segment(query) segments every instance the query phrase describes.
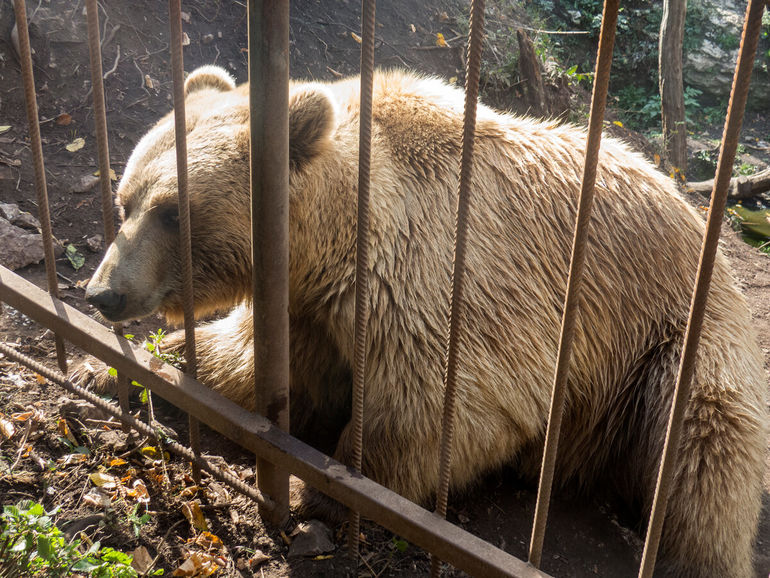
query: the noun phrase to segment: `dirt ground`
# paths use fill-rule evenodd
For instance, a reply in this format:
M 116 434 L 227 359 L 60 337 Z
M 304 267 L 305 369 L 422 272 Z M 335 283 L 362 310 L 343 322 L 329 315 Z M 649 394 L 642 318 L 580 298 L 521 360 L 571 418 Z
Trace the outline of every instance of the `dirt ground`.
M 363 561 L 356 570 L 342 553 L 345 532 L 338 528 L 333 537 L 338 549 L 318 558 L 289 558 L 285 538 L 264 528 L 252 503 L 206 478 L 198 489 L 177 457 L 165 463 L 152 453 L 153 441 L 125 435 L 116 426 L 72 403 L 61 388 L 38 380 L 33 372 L 0 357 L 0 417 L 15 425 L 11 439 L 0 436 L 0 502 L 6 504 L 30 497 L 50 508 L 61 506 L 56 522 L 72 536 L 82 535 L 128 552 L 145 546 L 155 567 L 171 572 L 196 551 L 224 564 L 219 576 L 413 576 L 428 571 L 427 555 L 373 524 L 364 525 Z M 77 271 L 63 256 L 57 262 L 62 300 L 87 312 L 82 289 L 101 259 L 105 247 L 86 242 L 102 231 L 98 188 L 84 189 L 81 182 L 97 170 L 84 13 L 80 0 L 28 1 L 35 61 L 35 75 L 54 235 L 64 244 L 73 244 L 86 259 Z M 154 0 L 104 3 L 100 9 L 111 162 L 119 177 L 133 147 L 150 125 L 171 108 L 167 16 L 164 3 Z M 641 554 L 640 528 L 609 495 L 582 496 L 567 492 L 554 495 L 542 569 L 555 576 L 635 576 Z M 406 67 L 462 81 L 464 23 L 459 0 L 404 0 L 377 5 L 377 64 L 384 67 Z M 327 80 L 358 71 L 359 2 L 296 0 L 291 5 L 291 76 Z M 0 135 L 0 200 L 37 215 L 31 161 L 18 62 L 10 38 L 13 17 L 10 3 L 0 3 L 0 125 L 11 127 Z M 490 477 L 475 491 L 453 498 L 449 519 L 523 559 L 526 555 L 536 491 L 507 470 Z M 239 82 L 246 81 L 246 14 L 243 2 L 190 0 L 184 3 L 185 70 L 212 63 L 226 67 Z M 766 357 L 770 368 L 770 256 L 755 251 L 725 226 L 724 249 L 751 304 Z M 0 315 L 0 339 L 53 366 L 51 334 L 7 306 Z M 203 449 L 244 480 L 253 475 L 253 461 L 233 444 L 204 428 Z M 757 548 L 757 577 L 770 575 L 770 498 L 767 493 Z M 94 483 L 88 476 L 98 470 L 120 479 L 109 509 L 93 506 Z M 197 498 L 210 531 L 223 543 L 204 542 L 182 513 L 183 506 Z M 156 399 L 156 417 L 184 439 L 187 419 L 176 409 Z M 517 110 L 516 88 L 489 87 L 490 100 L 497 106 Z M 746 132 L 766 139 L 767 116 L 756 115 L 746 118 Z M 32 265 L 17 272 L 40 286 L 46 285 L 43 265 Z M 155 319 L 126 328 L 139 339 L 162 324 Z M 138 479 L 148 490 L 149 503 L 130 495 Z M 498 27 L 502 16 L 492 3 L 489 22 Z M 85 146 L 72 152 L 66 148 L 81 137 Z M 441 33 L 449 46 L 436 46 L 436 33 Z M 625 134 L 650 151 L 639 135 Z M 148 522 L 136 522 L 146 511 L 152 514 Z M 770 458 L 765 489 L 770 490 Z M 144 412 L 144 405 L 137 401 L 134 409 Z

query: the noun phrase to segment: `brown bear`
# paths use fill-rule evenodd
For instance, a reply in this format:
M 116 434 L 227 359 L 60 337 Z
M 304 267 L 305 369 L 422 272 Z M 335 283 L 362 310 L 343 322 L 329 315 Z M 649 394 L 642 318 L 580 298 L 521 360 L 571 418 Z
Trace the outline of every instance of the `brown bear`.
M 488 472 L 511 462 L 536 478 L 546 424 L 585 147 L 585 131 L 572 126 L 507 115 L 479 105 L 478 116 L 453 462 L 452 488 L 465 488 Z M 613 479 L 644 516 L 650 509 L 683 339 L 703 231 L 702 219 L 680 198 L 672 182 L 618 140 L 603 139 L 588 252 L 557 472 L 559 480 L 588 484 L 601 477 Z M 370 304 L 364 426 L 364 474 L 410 499 L 427 505 L 437 489 L 445 353 L 464 94 L 439 80 L 393 70 L 375 74 L 371 186 Z M 752 549 L 758 521 L 767 430 L 766 381 L 747 306 L 721 254 L 717 259 L 658 566 L 677 576 L 749 576 L 752 572 Z M 326 84 L 294 82 L 290 87 L 290 288 L 292 431 L 308 433 L 326 418 L 349 408 L 354 309 L 359 82 L 356 78 Z M 203 67 L 187 78 L 186 98 L 195 300 L 199 316 L 230 310 L 229 315 L 197 328 L 199 379 L 240 404 L 250 407 L 253 376 L 249 196 L 248 86 L 237 86 L 220 68 Z M 139 142 L 126 167 L 116 198 L 124 216 L 120 232 L 88 286 L 86 297 L 110 321 L 128 320 L 161 311 L 173 322 L 181 318 L 173 117 L 167 115 Z M 343 427 L 333 457 L 349 463 L 352 427 Z M 300 510 L 306 513 L 328 504 L 307 489 Z

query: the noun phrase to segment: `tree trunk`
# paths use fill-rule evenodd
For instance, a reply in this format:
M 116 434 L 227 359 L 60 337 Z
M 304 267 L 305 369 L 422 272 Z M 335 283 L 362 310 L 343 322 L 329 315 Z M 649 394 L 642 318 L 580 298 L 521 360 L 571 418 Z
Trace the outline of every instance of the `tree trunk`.
M 731 180 L 728 193 L 730 198 L 735 200 L 748 199 L 767 191 L 770 191 L 770 169 L 766 169 L 753 175 L 743 176 L 738 177 Z M 706 181 L 691 183 L 687 184 L 686 190 L 690 192 L 695 192 L 707 196 L 711 194 L 714 183 L 714 178 Z
M 683 88 L 682 51 L 686 10 L 686 0 L 664 0 L 659 43 L 659 80 L 662 110 L 662 126 L 666 152 L 669 162 L 684 175 L 686 170 L 687 156 L 686 130 Z
M 532 42 L 524 31 L 520 29 L 516 31 L 519 49 L 519 58 L 518 62 L 519 72 L 523 87 L 525 102 L 529 109 L 529 113 L 534 116 L 543 116 L 547 114 L 547 106 L 545 100 L 544 89 L 539 60 L 537 56 Z

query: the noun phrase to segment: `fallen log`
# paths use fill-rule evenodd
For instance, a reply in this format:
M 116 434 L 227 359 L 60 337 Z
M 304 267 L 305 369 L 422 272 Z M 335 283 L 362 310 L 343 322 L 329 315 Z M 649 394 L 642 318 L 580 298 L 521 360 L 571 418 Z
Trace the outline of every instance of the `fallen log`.
M 748 199 L 764 192 L 770 191 L 770 167 L 758 173 L 751 175 L 745 175 L 731 179 L 728 192 L 729 198 L 736 200 Z M 687 183 L 686 190 L 689 192 L 695 192 L 706 196 L 710 196 L 714 183 L 714 178 L 706 181 L 691 183 Z

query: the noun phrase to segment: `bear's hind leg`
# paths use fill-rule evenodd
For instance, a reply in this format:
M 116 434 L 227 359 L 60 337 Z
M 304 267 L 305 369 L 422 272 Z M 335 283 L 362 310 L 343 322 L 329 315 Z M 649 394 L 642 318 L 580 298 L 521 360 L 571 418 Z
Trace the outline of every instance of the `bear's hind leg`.
M 767 418 L 762 384 L 757 378 L 762 375 L 760 357 L 753 344 L 733 343 L 722 337 L 718 346 L 714 348 L 708 333 L 704 332 L 683 426 L 678 458 L 663 528 L 658 567 L 664 575 L 683 577 L 745 577 L 753 575 L 752 552 L 760 512 Z M 645 500 L 648 511 L 651 507 L 681 347 L 672 346 L 667 353 L 662 378 L 648 390 L 648 437 Z

